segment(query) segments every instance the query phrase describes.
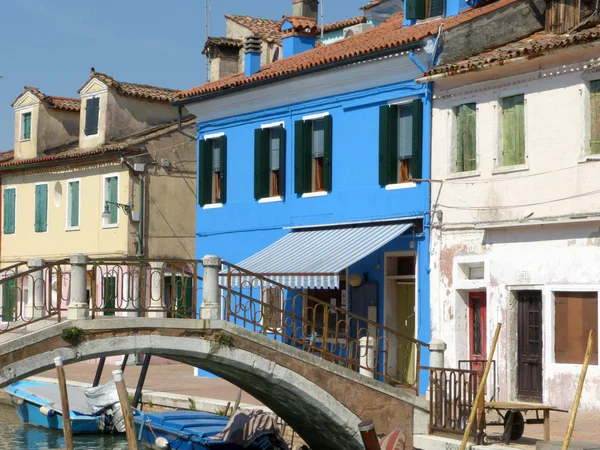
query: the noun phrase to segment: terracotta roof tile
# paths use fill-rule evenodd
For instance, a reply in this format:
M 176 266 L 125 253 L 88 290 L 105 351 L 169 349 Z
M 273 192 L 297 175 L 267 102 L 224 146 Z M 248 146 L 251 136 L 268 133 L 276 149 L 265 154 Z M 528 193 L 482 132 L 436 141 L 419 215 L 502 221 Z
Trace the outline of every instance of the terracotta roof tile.
M 63 110 L 68 111 L 80 111 L 80 107 L 81 103 L 80 99 L 60 97 L 56 96 L 50 96 L 43 93 L 36 87 L 30 86 L 25 86 L 23 93 L 19 95 L 11 105 L 14 106 L 18 100 L 24 93 L 28 92 L 34 95 L 42 101 L 44 101 L 50 108 Z
M 181 90 L 177 90 L 159 87 L 141 84 L 131 83 L 117 81 L 113 78 L 105 74 L 94 71 L 92 71 L 88 80 L 84 85 L 85 86 L 93 79 L 97 79 L 108 86 L 114 88 L 119 94 L 130 97 L 141 98 L 158 101 L 172 101 Z M 81 92 L 82 88 L 77 92 Z
M 504 62 L 515 58 L 522 57 L 534 58 L 543 54 L 546 52 L 592 41 L 600 40 L 600 25 L 570 34 L 560 35 L 549 35 L 542 32 L 538 32 L 519 40 L 494 49 L 490 49 L 459 62 L 451 63 L 433 68 L 424 75 L 428 76 L 445 73 L 450 75 L 478 70 L 491 65 L 500 65 Z
M 351 26 L 366 22 L 365 16 L 362 15 L 351 18 L 345 19 L 340 21 L 327 24 L 324 27 L 324 32 L 326 33 L 334 31 L 345 28 Z
M 0 155 L 0 163 L 12 160 L 14 157 L 14 150 L 8 150 L 10 151 L 1 152 Z
M 269 43 L 275 43 L 281 46 L 281 39 L 280 28 L 283 22 L 280 20 L 275 20 L 260 18 L 256 18 L 248 16 L 226 14 L 224 18 L 231 20 L 248 29 L 254 34 L 258 36 L 263 40 Z
M 428 36 L 437 34 L 439 25 L 443 24 L 446 30 L 521 0 L 499 0 L 481 7 L 468 9 L 456 16 L 434 20 L 407 27 L 402 27 L 403 19 L 403 14 L 399 13 L 394 15 L 379 26 L 365 32 L 328 45 L 319 46 L 312 50 L 287 58 L 276 61 L 262 67 L 259 72 L 249 77 L 244 77 L 243 72 L 186 90 L 177 95 L 178 99 L 184 99 L 250 84 L 266 80 L 272 80 L 287 75 L 304 71 L 312 68 L 342 61 L 350 58 L 390 49 L 398 48 L 407 44 L 420 41 Z
M 363 10 L 367 10 L 379 5 L 385 3 L 390 0 L 373 0 L 364 6 L 359 9 Z
M 281 29 L 282 33 L 286 34 L 297 33 L 308 34 L 312 34 L 316 35 L 320 29 L 315 19 L 299 16 L 283 16 L 283 21 Z M 282 29 L 283 25 L 287 22 L 291 24 L 292 28 L 285 30 Z
M 221 46 L 235 48 L 242 48 L 244 42 L 240 39 L 238 39 L 223 37 L 209 37 L 206 42 L 203 50 L 201 54 L 206 54 L 210 46 Z

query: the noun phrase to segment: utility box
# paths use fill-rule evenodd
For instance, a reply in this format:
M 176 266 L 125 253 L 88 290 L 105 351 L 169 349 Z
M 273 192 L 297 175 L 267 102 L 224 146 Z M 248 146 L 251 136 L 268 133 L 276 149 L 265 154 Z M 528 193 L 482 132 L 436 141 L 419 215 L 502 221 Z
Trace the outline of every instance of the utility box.
M 140 220 L 140 212 L 138 211 L 131 211 L 130 216 L 131 221 L 134 222 L 139 222 Z

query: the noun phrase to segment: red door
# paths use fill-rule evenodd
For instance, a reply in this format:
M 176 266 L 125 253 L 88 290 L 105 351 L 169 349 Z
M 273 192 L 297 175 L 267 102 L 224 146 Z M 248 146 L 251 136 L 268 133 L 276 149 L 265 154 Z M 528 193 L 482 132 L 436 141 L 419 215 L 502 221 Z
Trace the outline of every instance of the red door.
M 486 292 L 473 292 L 469 294 L 469 330 L 470 352 L 470 359 L 473 361 L 483 361 L 480 363 L 472 362 L 472 370 L 483 370 L 487 359 L 486 342 Z

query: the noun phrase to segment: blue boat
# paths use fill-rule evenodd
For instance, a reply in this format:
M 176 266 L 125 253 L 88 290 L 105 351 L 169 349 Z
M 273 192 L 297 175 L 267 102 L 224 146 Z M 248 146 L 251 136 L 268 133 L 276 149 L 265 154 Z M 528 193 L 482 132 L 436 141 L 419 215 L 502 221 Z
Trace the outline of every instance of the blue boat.
M 10 385 L 5 389 L 16 409 L 18 415 L 23 422 L 55 430 L 63 430 L 63 417 L 58 384 L 51 383 L 28 381 L 20 381 Z M 87 390 L 72 386 L 67 387 L 70 411 L 71 425 L 74 434 L 88 434 L 109 433 L 115 430 L 121 432 L 125 431 L 120 423 L 116 427 L 114 421 L 115 417 L 122 418 L 120 406 L 113 403 L 98 405 L 98 392 L 103 402 L 109 395 L 114 386 L 107 385 Z

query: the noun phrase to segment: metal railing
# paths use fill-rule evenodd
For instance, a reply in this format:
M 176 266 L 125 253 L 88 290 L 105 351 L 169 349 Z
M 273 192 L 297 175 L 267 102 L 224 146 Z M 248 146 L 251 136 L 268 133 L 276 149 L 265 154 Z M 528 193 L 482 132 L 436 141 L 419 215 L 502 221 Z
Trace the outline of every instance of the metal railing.
M 259 275 L 247 271 L 230 263 L 223 262 L 220 277 L 225 317 L 228 321 L 310 352 L 339 365 L 391 384 L 418 389 L 420 352 L 422 347 L 429 347 L 425 343 L 368 319 Z

